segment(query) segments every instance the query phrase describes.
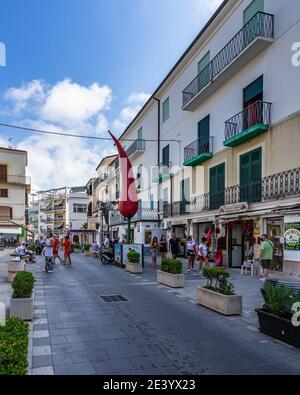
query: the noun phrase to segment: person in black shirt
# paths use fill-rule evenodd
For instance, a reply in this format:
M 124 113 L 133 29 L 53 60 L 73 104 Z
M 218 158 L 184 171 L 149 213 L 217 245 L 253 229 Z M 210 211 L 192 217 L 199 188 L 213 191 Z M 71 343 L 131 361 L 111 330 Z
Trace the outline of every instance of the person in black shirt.
M 163 235 L 162 234 L 159 245 L 159 249 L 161 257 L 161 259 L 162 259 L 166 258 L 168 250 L 167 245 L 166 237 Z
M 177 239 L 175 234 L 172 234 L 172 238 L 170 240 L 169 245 L 169 249 L 171 253 L 173 258 L 176 259 L 178 255 L 179 251 L 179 243 Z

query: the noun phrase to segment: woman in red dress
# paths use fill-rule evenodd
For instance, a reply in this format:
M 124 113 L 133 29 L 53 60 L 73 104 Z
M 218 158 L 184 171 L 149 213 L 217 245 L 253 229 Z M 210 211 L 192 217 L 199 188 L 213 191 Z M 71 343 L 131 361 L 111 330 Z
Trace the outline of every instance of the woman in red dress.
M 71 253 L 71 243 L 69 239 L 69 236 L 66 236 L 63 244 L 64 248 L 64 264 L 68 263 L 67 262 L 67 260 L 70 265 L 71 263 L 70 255 Z

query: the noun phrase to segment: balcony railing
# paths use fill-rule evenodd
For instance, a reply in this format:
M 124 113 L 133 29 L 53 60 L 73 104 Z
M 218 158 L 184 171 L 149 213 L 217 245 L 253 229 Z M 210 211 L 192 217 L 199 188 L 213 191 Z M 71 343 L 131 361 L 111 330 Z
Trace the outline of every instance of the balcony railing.
M 30 186 L 31 184 L 31 178 L 26 176 L 10 175 L 3 175 L 1 176 L 0 177 L 0 183 L 14 184 L 19 185 L 26 185 Z
M 196 140 L 184 149 L 184 166 L 194 166 L 200 164 L 209 159 L 213 156 L 214 137 L 205 136 Z
M 132 219 L 131 221 L 133 222 L 142 221 L 158 221 L 158 209 L 146 208 L 140 208 L 136 214 Z M 125 223 L 126 219 L 116 210 L 116 211 L 112 212 L 110 219 L 110 225 L 120 225 Z
M 225 69 L 251 44 L 258 38 L 261 37 L 268 39 L 272 39 L 274 36 L 274 15 L 268 14 L 262 12 L 258 12 L 228 43 L 213 59 L 204 70 L 199 73 L 195 79 L 187 86 L 183 92 L 183 108 L 201 91 L 218 77 L 219 74 Z
M 235 146 L 240 144 L 252 138 L 265 131 L 269 128 L 271 121 L 271 103 L 261 101 L 257 101 L 238 114 L 233 117 L 225 122 L 225 138 L 224 145 L 229 146 Z
M 141 139 L 138 139 L 132 143 L 130 147 L 126 150 L 128 157 L 131 157 L 136 155 L 145 151 L 145 140 Z
M 172 175 L 172 171 L 171 171 L 173 164 L 172 162 L 162 162 L 158 168 L 158 166 L 154 167 L 152 167 L 152 181 L 155 182 L 161 182 L 167 179 Z
M 216 192 L 196 196 L 191 199 L 190 203 L 186 202 L 165 203 L 163 206 L 163 214 L 165 218 L 174 216 L 178 216 L 190 213 L 198 213 L 213 210 L 218 210 L 221 206 L 234 204 L 244 202 L 251 204 L 261 202 L 265 202 L 283 199 L 295 196 L 300 196 L 300 168 L 297 168 L 268 176 L 261 179 L 240 185 L 235 185 Z

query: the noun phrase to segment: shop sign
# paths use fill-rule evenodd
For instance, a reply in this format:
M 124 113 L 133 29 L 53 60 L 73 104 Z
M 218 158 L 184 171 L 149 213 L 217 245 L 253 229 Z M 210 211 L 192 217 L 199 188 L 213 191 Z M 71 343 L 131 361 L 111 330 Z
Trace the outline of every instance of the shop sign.
M 289 224 L 285 224 L 285 231 L 284 235 L 285 245 L 285 250 L 300 250 L 300 223 L 287 223 Z
M 238 212 L 242 212 L 247 211 L 249 207 L 247 202 L 243 202 L 239 203 L 233 204 L 221 206 L 219 212 L 221 214 L 225 214 Z

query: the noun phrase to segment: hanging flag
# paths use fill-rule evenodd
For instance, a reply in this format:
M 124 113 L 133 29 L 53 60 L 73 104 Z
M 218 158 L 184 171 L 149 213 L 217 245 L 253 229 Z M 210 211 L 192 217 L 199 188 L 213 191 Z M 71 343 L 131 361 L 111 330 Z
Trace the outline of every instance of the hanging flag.
M 137 196 L 135 180 L 133 174 L 132 165 L 128 157 L 126 152 L 122 146 L 119 140 L 109 131 L 109 133 L 116 145 L 118 152 L 119 156 L 120 168 L 120 195 L 119 204 L 118 208 L 121 215 L 129 219 L 135 215 L 138 210 L 138 196 Z
M 206 235 L 207 241 L 207 245 L 210 246 L 211 244 L 211 237 L 212 235 L 211 228 L 210 228 L 207 233 L 207 237 Z

